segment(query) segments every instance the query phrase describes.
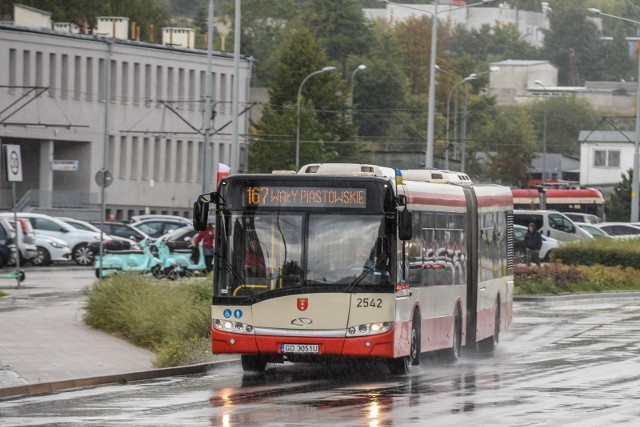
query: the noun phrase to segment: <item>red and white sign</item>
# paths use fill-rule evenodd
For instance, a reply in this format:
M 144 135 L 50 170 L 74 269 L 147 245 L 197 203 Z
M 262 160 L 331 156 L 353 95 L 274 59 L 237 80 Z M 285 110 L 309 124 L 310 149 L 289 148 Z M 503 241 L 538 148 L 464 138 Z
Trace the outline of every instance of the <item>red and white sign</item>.
M 22 167 L 20 145 L 5 145 L 6 152 L 6 156 L 7 180 L 10 182 L 22 182 L 23 178 L 22 173 Z
M 308 298 L 297 298 L 297 307 L 299 311 L 306 311 L 308 307 Z

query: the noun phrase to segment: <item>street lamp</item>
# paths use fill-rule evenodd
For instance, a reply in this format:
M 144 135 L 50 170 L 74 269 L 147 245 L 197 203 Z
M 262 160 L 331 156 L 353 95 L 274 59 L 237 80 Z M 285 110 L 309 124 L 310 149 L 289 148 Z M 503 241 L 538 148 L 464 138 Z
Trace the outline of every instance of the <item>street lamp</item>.
M 353 71 L 350 78 L 351 88 L 351 103 L 353 106 L 354 83 L 354 79 L 357 72 L 361 71 L 366 69 L 366 65 L 362 64 L 361 64 Z
M 445 150 L 445 168 L 448 169 L 448 148 L 450 144 L 449 139 L 450 115 L 450 104 L 451 96 L 455 90 L 456 94 L 457 94 L 457 86 L 461 84 L 470 82 L 475 80 L 480 76 L 489 73 L 499 71 L 501 67 L 495 66 L 491 66 L 488 70 L 478 73 L 472 73 L 462 80 L 454 84 L 450 91 L 447 99 L 446 128 L 446 132 L 447 150 Z M 466 110 L 467 92 L 465 92 L 465 102 L 463 131 L 464 129 L 463 138 L 463 146 L 461 164 L 461 171 L 464 172 L 465 164 L 465 157 L 466 149 L 465 151 L 466 133 Z M 453 130 L 457 130 L 457 95 L 455 101 L 454 116 L 455 125 Z M 457 140 L 457 132 L 454 131 L 454 140 Z
M 543 146 L 542 169 L 542 185 L 544 185 L 546 178 L 546 155 L 547 123 L 547 103 L 548 93 L 545 85 L 538 80 L 533 83 L 540 86 L 544 89 L 544 108 L 543 131 Z
M 384 3 L 391 4 L 428 13 L 432 16 L 431 46 L 430 67 L 430 72 L 428 96 L 428 112 L 427 135 L 425 158 L 425 168 L 433 168 L 434 146 L 435 101 L 435 79 L 436 61 L 437 39 L 437 20 L 439 0 L 435 0 L 433 12 L 403 4 L 383 0 Z M 479 2 L 457 7 L 447 9 L 443 12 L 450 12 L 455 10 L 487 4 L 494 2 L 496 0 L 483 0 Z
M 446 119 L 447 117 L 446 126 L 446 136 L 447 146 L 445 150 L 445 169 L 449 170 L 449 156 L 448 151 L 450 143 L 449 137 L 450 119 L 450 104 L 451 96 L 455 90 L 457 94 L 457 86 L 458 86 L 469 81 L 475 80 L 477 77 L 475 73 L 470 74 L 470 75 L 454 84 L 451 89 L 448 96 L 447 101 L 447 106 Z
M 640 205 L 639 201 L 640 183 L 640 50 L 638 53 L 638 71 L 636 103 L 636 133 L 634 154 L 633 163 L 633 171 L 631 195 L 631 222 L 638 222 Z M 640 25 L 640 21 L 638 21 L 614 15 L 604 13 L 595 8 L 589 8 L 588 11 L 593 14 L 599 15 L 633 23 Z
M 298 171 L 299 167 L 300 139 L 300 104 L 301 92 L 304 85 L 309 78 L 315 75 L 326 72 L 330 72 L 336 70 L 336 67 L 332 66 L 328 66 L 314 72 L 313 72 L 305 77 L 299 87 L 297 98 L 297 117 L 296 140 L 295 165 L 296 172 Z

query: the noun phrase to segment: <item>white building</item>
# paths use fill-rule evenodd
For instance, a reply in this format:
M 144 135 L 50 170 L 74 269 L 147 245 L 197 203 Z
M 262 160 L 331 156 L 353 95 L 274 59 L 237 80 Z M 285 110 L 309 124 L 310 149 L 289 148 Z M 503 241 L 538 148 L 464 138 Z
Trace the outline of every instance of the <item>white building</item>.
M 105 189 L 107 213 L 122 220 L 144 212 L 188 215 L 195 199 L 204 188 L 214 189 L 215 181 L 203 186 L 203 154 L 204 106 L 207 59 L 206 51 L 171 47 L 149 43 L 23 27 L 16 25 L 0 25 L 0 140 L 2 144 L 17 144 L 21 146 L 23 181 L 16 184 L 17 199 L 21 201 L 21 209 L 58 213 L 63 208 L 72 208 L 77 211 L 67 216 L 98 218 L 101 189 L 93 178 L 104 166 L 113 174 L 113 184 Z M 246 170 L 246 154 L 235 155 L 245 144 L 244 137 L 248 132 L 247 113 L 238 118 L 238 143 L 231 142 L 232 100 L 237 95 L 240 112 L 246 108 L 249 100 L 250 60 L 241 57 L 239 72 L 239 94 L 234 94 L 233 56 L 214 52 L 212 78 L 214 111 L 213 130 L 225 128 L 213 135 L 214 161 L 235 165 L 233 172 Z M 11 185 L 7 182 L 3 164 L 0 168 L 0 210 L 13 209 Z
M 449 4 L 441 0 L 437 8 L 438 20 L 449 21 L 455 26 L 463 26 L 467 31 L 478 30 L 484 25 L 495 26 L 497 22 L 504 25 L 509 24 L 515 25 L 522 36 L 522 39 L 537 47 L 541 47 L 543 43 L 544 30 L 549 29 L 549 22 L 545 13 L 520 10 L 512 7 L 506 2 L 499 3 L 497 7 L 461 7 L 453 3 Z M 435 10 L 435 4 L 413 4 L 409 5 L 387 4 L 385 8 L 369 9 L 362 9 L 368 19 L 381 19 L 391 25 L 414 16 L 420 17 L 424 16 L 431 17 Z
M 635 130 L 607 131 L 581 131 L 579 135 L 580 149 L 580 185 L 585 186 L 602 188 L 602 192 L 610 192 L 615 184 L 620 182 L 629 169 L 633 169 L 633 164 L 635 144 Z

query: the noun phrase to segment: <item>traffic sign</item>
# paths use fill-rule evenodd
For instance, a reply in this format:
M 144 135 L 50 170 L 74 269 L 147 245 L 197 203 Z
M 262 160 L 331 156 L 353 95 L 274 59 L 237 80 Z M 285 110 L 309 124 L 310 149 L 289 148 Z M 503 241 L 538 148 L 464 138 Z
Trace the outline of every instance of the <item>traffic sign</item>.
M 111 172 L 109 170 L 105 169 L 101 169 L 96 173 L 95 178 L 95 182 L 101 187 L 106 187 L 110 186 L 113 182 L 113 176 Z
M 5 145 L 6 171 L 7 169 L 7 181 L 12 182 L 22 182 L 23 178 L 22 174 L 21 153 L 19 145 Z

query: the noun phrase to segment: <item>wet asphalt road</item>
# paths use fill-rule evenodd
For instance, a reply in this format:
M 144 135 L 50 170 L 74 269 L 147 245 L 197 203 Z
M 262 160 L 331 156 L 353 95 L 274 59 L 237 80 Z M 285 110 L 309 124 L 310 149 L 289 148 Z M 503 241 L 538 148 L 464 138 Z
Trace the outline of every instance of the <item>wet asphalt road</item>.
M 419 425 L 566 426 L 638 425 L 640 417 L 640 343 L 640 299 L 624 299 L 556 302 L 551 304 L 517 302 L 513 327 L 503 334 L 495 356 L 466 355 L 454 366 L 427 360 L 408 377 L 390 377 L 383 368 L 361 364 L 353 366 L 274 365 L 263 375 L 244 375 L 237 364 L 218 369 L 204 376 L 175 378 L 133 384 L 102 387 L 0 401 L 0 425 L 22 426 L 33 425 L 159 425 L 270 426 L 293 425 L 391 426 Z

